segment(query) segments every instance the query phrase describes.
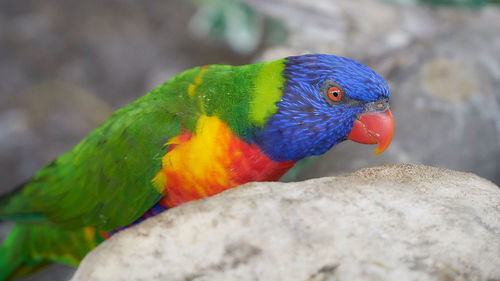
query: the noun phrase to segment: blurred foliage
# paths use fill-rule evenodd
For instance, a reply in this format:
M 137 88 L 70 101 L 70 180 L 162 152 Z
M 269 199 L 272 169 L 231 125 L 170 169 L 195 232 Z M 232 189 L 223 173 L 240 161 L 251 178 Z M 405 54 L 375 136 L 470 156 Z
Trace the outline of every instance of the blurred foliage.
M 206 39 L 220 40 L 227 44 L 235 51 L 241 54 L 249 54 L 255 52 L 259 47 L 273 45 L 278 43 L 286 38 L 286 30 L 282 24 L 275 20 L 270 18 L 255 10 L 247 4 L 241 1 L 221 0 L 215 0 L 203 1 L 191 0 L 200 7 L 197 12 L 193 17 L 190 24 L 190 29 L 193 33 Z

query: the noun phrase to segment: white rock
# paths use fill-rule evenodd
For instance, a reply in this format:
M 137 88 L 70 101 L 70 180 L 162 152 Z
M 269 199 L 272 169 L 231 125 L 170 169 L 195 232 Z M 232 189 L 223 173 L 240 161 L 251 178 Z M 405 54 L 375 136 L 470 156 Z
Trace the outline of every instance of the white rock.
M 475 175 L 430 167 L 410 165 L 394 165 L 361 170 L 345 177 L 324 178 L 294 183 L 254 183 L 245 185 L 210 198 L 182 205 L 114 236 L 88 255 L 84 260 L 72 280 L 334 280 L 500 280 L 500 188 L 492 183 Z

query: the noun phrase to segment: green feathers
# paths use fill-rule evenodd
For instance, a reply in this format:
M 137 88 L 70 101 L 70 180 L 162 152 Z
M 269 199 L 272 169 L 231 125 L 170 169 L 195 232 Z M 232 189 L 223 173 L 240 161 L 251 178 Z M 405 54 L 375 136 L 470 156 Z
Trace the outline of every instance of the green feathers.
M 18 224 L 14 226 L 9 235 L 0 248 L 0 280 L 13 280 L 35 272 L 43 268 L 52 261 L 56 260 L 61 263 L 73 266 L 77 266 L 82 258 L 99 243 L 104 240 L 97 235 L 94 229 L 90 228 L 68 229 L 49 224 Z
M 284 68 L 284 60 L 240 66 L 213 65 L 194 69 L 181 74 L 178 79 L 189 73 L 192 82 L 187 89 L 190 104 L 195 105 L 199 108 L 193 110 L 201 115 L 216 116 L 226 123 L 240 137 L 246 137 L 254 127 L 263 126 L 267 118 L 275 113 L 277 109 L 275 103 L 280 100 L 282 94 L 281 90 L 285 81 L 282 72 Z M 185 93 L 186 89 L 178 89 L 178 92 Z M 186 126 L 191 131 L 194 127 Z M 193 77 L 191 71 L 197 72 Z
M 282 92 L 281 90 L 285 82 L 285 79 L 282 74 L 284 68 L 284 64 L 283 60 L 273 62 L 263 65 L 263 66 L 254 80 L 254 84 L 255 86 L 252 92 L 252 98 L 249 109 L 250 113 L 250 119 L 252 123 L 258 126 L 263 126 L 267 118 L 275 113 L 277 109 L 276 103 L 281 99 Z

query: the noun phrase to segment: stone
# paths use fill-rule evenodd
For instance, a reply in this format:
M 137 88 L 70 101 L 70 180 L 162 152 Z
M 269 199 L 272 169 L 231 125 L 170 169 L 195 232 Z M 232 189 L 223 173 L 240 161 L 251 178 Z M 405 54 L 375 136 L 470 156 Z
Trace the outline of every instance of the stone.
M 113 236 L 85 257 L 72 280 L 301 280 L 500 280 L 500 187 L 473 174 L 419 165 L 392 165 L 359 170 L 344 177 L 323 178 L 293 183 L 250 183 L 209 198 L 181 205 Z

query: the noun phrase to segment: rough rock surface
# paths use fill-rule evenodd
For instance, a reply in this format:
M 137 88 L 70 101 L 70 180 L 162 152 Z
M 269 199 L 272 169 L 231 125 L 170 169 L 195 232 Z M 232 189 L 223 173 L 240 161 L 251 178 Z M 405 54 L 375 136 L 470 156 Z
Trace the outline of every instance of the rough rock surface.
M 424 166 L 406 165 L 394 165 L 360 170 L 345 177 L 324 178 L 294 183 L 252 183 L 223 193 L 214 197 L 182 205 L 112 237 L 85 258 L 72 280 L 339 280 L 500 280 L 500 188 L 488 181 L 472 174 Z

